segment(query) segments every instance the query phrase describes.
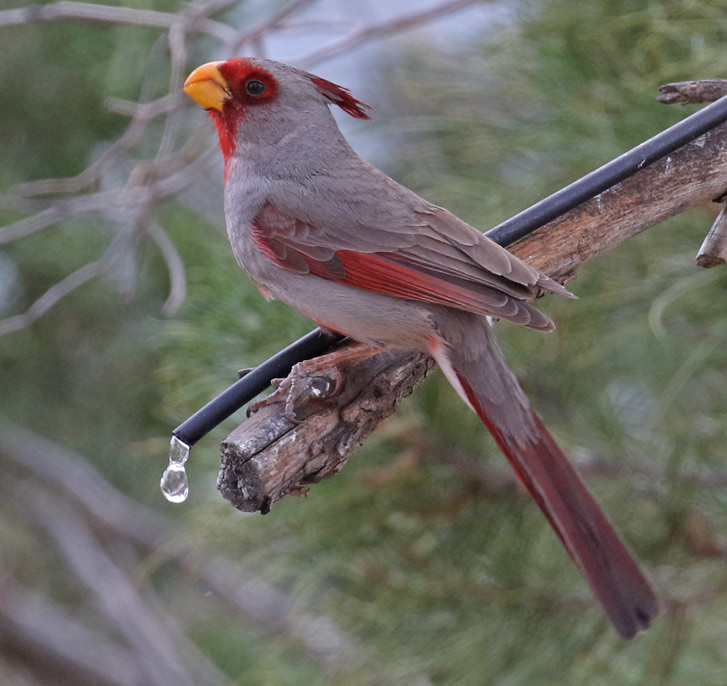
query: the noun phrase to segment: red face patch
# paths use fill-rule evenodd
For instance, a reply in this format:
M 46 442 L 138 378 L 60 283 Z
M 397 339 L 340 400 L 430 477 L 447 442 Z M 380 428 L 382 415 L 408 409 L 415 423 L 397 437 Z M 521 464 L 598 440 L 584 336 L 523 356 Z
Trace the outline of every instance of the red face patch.
M 238 126 L 243 119 L 248 108 L 272 102 L 277 97 L 279 89 L 278 82 L 270 72 L 255 65 L 245 58 L 236 58 L 225 61 L 219 68 L 220 73 L 227 83 L 231 96 L 225 103 L 222 112 L 210 109 L 210 115 L 218 131 L 219 140 L 225 163 L 225 180 L 227 177 L 229 160 L 235 151 Z
M 255 65 L 245 58 L 232 58 L 221 65 L 219 69 L 220 73 L 227 82 L 232 96 L 229 102 L 229 106 L 237 108 L 244 108 L 269 103 L 277 97 L 279 90 L 278 82 L 270 72 Z

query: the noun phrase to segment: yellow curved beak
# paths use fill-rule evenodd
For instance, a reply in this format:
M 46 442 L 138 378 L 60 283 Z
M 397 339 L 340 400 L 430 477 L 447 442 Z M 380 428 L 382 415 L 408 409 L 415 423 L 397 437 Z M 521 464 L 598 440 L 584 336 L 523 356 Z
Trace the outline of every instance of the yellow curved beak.
M 186 94 L 207 110 L 214 109 L 222 112 L 224 104 L 231 96 L 228 83 L 220 73 L 219 67 L 224 62 L 210 62 L 199 67 L 192 72 L 185 81 L 183 88 Z

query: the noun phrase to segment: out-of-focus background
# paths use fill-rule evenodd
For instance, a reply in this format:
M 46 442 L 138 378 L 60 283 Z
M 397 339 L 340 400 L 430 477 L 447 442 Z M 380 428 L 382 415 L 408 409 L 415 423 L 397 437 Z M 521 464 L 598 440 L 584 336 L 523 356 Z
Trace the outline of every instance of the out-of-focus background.
M 547 336 L 498 325 L 500 343 L 528 393 L 652 578 L 666 610 L 650 631 L 627 644 L 618 639 L 536 507 L 516 488 L 503 459 L 477 421 L 436 374 L 368 441 L 339 476 L 313 488 L 307 499 L 286 499 L 265 516 L 237 513 L 215 490 L 219 442 L 236 422 L 230 421 L 196 446 L 189 467 L 192 495 L 182 507 L 168 504 L 158 491 L 171 429 L 236 377 L 312 327 L 279 303 L 265 303 L 234 263 L 223 228 L 221 166 L 212 127 L 198 107 L 180 96 L 182 79 L 198 63 L 239 54 L 258 54 L 292 62 L 349 87 L 374 108 L 371 123 L 339 117 L 353 146 L 397 179 L 484 230 L 693 111 L 655 104 L 657 87 L 668 81 L 724 76 L 727 13 L 723 0 L 672 2 L 645 0 L 402 1 L 290 0 L 123 0 L 108 6 L 67 2 L 24 4 L 3 0 L 0 15 L 0 334 L 0 684 L 54 686 L 428 684 L 723 685 L 727 680 L 727 497 L 727 269 L 696 269 L 693 259 L 713 217 L 692 211 L 640 236 L 583 269 L 570 285 L 580 300 L 543 300 L 559 329 Z

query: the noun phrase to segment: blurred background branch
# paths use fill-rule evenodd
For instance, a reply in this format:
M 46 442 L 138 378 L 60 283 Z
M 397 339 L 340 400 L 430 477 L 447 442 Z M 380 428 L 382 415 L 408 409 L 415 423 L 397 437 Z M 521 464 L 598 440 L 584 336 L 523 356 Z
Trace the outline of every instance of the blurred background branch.
M 239 613 L 264 634 L 283 634 L 302 644 L 313 658 L 333 667 L 356 664 L 354 645 L 328 617 L 296 613 L 293 600 L 264 582 L 247 580 L 243 566 L 218 557 L 207 557 L 199 548 L 175 541 L 175 528 L 160 515 L 141 506 L 118 491 L 85 460 L 24 429 L 3 422 L 0 456 L 17 476 L 3 484 L 4 499 L 13 509 L 31 511 L 41 528 L 60 551 L 65 562 L 102 607 L 109 620 L 122 631 L 137 658 L 132 664 L 141 666 L 146 676 L 130 683 L 227 683 L 187 641 L 149 587 L 140 598 L 136 582 L 117 566 L 88 526 L 100 527 L 101 536 L 117 548 L 124 543 L 124 567 L 139 567 L 138 553 L 155 560 L 154 566 L 176 566 L 190 585 L 202 585 L 233 613 Z M 0 601 L 0 610 L 6 621 L 32 625 L 39 617 L 31 608 L 43 602 L 28 595 L 29 607 L 6 588 Z M 54 660 L 67 660 L 69 668 L 87 658 L 63 651 L 52 634 L 34 639 L 56 655 Z M 84 626 L 69 618 L 65 621 L 77 627 L 82 637 Z M 48 497 L 50 489 L 64 500 Z M 108 674 L 113 681 L 116 672 Z M 103 672 L 102 664 L 95 667 Z
M 210 173 L 216 160 L 199 140 L 185 141 L 188 131 L 181 128 L 182 84 L 188 70 L 189 34 L 205 33 L 220 41 L 222 48 L 234 55 L 247 46 L 253 47 L 270 32 L 286 30 L 286 23 L 314 2 L 310 0 L 291 2 L 252 31 L 240 32 L 227 24 L 209 19 L 210 15 L 245 2 L 196 0 L 175 13 L 67 1 L 0 12 L 0 28 L 42 22 L 63 20 L 129 24 L 168 30 L 162 38 L 167 47 L 170 70 L 169 93 L 148 101 L 147 89 L 142 82 L 140 102 L 128 102 L 115 98 L 107 99 L 106 106 L 110 111 L 131 116 L 131 122 L 124 133 L 96 160 L 74 177 L 52 178 L 15 185 L 8 196 L 0 199 L 6 208 L 18 208 L 23 198 L 64 194 L 73 196 L 60 200 L 54 197 L 44 198 L 39 203 L 42 208 L 30 216 L 0 227 L 0 244 L 18 240 L 63 221 L 89 215 L 109 220 L 119 228 L 132 215 L 138 231 L 149 232 L 152 212 L 168 198 L 184 192 L 203 175 Z M 393 19 L 357 28 L 348 35 L 300 58 L 299 62 L 311 67 L 361 46 L 417 27 L 472 5 L 477 0 L 455 0 Z M 26 327 L 76 288 L 106 273 L 107 267 L 102 258 L 84 266 L 51 289 L 24 313 L 0 322 L 0 335 Z M 149 126 L 159 118 L 163 119 L 163 129 L 152 157 L 138 158 L 138 147 L 146 140 Z M 114 189 L 82 195 L 81 191 L 108 178 L 107 171 L 125 166 L 128 173 L 115 179 Z M 170 294 L 165 311 L 169 315 L 184 300 Z M 157 223 L 153 233 L 157 241 L 161 226 Z M 150 75 L 159 68 L 150 61 Z M 110 208 L 114 208 L 115 220 L 107 216 Z M 178 277 L 171 285 L 178 288 Z M 181 274 L 178 264 L 174 276 Z

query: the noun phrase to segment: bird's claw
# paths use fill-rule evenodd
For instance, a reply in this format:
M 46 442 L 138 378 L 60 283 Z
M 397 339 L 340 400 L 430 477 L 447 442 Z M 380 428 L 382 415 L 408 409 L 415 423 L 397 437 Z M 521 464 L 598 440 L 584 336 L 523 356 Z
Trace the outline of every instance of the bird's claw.
M 316 364 L 316 360 L 306 360 L 295 365 L 288 376 L 283 379 L 272 379 L 271 384 L 277 389 L 264 398 L 249 405 L 247 411 L 248 417 L 265 407 L 276 404 L 283 403 L 285 416 L 291 423 L 298 424 L 303 420 L 298 418 L 296 407 L 329 398 L 338 393 L 343 384 L 343 378 L 338 368 L 332 365 L 323 366 Z
M 273 378 L 270 382 L 271 386 L 275 389 L 273 392 L 261 399 L 250 403 L 245 411 L 248 418 L 253 414 L 265 407 L 284 401 L 287 396 L 287 389 L 281 389 L 285 380 L 284 378 Z

